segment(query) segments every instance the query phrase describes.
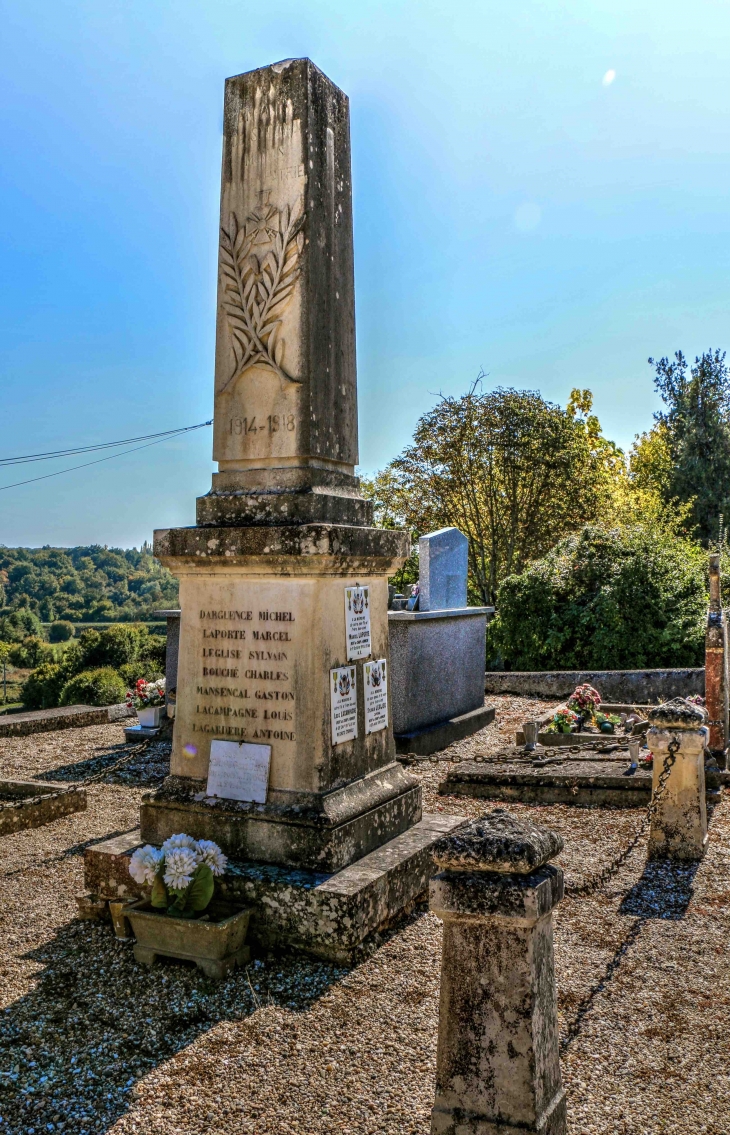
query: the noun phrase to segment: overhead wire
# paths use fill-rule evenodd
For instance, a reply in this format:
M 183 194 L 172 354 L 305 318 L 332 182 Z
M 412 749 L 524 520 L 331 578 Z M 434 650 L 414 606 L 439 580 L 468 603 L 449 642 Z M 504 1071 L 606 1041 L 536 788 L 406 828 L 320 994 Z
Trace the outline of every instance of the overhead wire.
M 172 430 L 161 431 L 156 433 L 105 443 L 100 443 L 88 446 L 75 447 L 52 451 L 46 451 L 36 454 L 7 458 L 0 458 L 0 467 L 5 466 L 51 459 L 107 449 L 139 442 L 145 442 L 153 439 L 169 437 L 199 429 L 212 424 L 212 420 L 188 427 L 183 427 Z
M 49 479 L 66 473 L 84 468 L 151 447 L 160 444 L 176 435 L 211 425 L 213 420 L 191 427 L 187 427 L 180 430 L 165 432 L 163 436 L 155 435 L 146 435 L 150 437 L 157 437 L 157 440 L 150 441 L 142 445 L 87 462 L 50 473 L 0 487 L 0 491 L 18 487 L 45 479 Z M 114 443 L 109 443 L 105 446 L 100 446 L 95 448 L 105 448 Z M 91 449 L 96 447 L 87 447 Z

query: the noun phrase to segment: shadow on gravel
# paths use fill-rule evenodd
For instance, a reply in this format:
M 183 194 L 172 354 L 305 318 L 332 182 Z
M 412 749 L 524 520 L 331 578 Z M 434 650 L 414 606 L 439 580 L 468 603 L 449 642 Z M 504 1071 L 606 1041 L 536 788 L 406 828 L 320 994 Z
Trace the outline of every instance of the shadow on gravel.
M 85 849 L 108 840 L 128 833 L 135 830 L 135 828 L 118 829 L 70 846 L 61 853 L 43 858 L 34 860 L 32 865 L 34 868 L 56 862 L 83 855 Z M 18 867 L 0 873 L 0 879 L 7 878 L 19 874 L 27 873 L 30 869 L 27 863 Z M 3 1014 L 0 1010 L 0 1022 Z
M 592 985 L 588 992 L 578 1004 L 572 1020 L 569 1024 L 565 1034 L 560 1040 L 559 1047 L 560 1054 L 563 1055 L 574 1039 L 578 1036 L 585 1018 L 590 1011 L 596 999 L 606 988 L 612 980 L 620 966 L 623 959 L 642 932 L 646 919 L 638 918 L 630 927 L 608 964 L 602 977 Z
M 61 1131 L 75 1135 L 103 1133 L 126 1111 L 135 1082 L 221 1021 L 243 1019 L 262 1006 L 275 1005 L 299 1012 L 307 1009 L 349 970 L 313 960 L 279 957 L 255 961 L 216 984 L 184 961 L 157 963 L 151 970 L 134 962 L 131 943 L 119 942 L 106 924 L 76 922 L 63 927 L 52 941 L 24 956 L 46 965 L 35 989 L 0 1013 L 0 1132 L 27 1135 Z
M 100 777 L 99 783 L 146 787 L 159 784 L 169 773 L 171 742 L 162 738 L 140 752 L 131 752 L 131 746 L 122 743 L 100 750 L 97 756 L 81 761 L 68 763 L 40 773 L 37 779 L 80 783 L 91 777 Z M 108 769 L 108 778 L 102 775 Z M 125 762 L 124 757 L 129 755 L 129 760 Z
M 662 860 L 653 860 L 646 863 L 641 877 L 628 892 L 624 898 L 619 909 L 621 914 L 638 917 L 645 920 L 652 919 L 680 920 L 684 918 L 693 893 L 694 878 L 700 866 L 700 862 L 683 864 Z

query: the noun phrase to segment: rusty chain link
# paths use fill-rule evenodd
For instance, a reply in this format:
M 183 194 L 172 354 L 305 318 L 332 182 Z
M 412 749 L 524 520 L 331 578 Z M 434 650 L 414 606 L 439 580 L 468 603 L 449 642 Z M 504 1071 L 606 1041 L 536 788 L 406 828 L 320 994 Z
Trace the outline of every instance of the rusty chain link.
M 652 793 L 652 797 L 638 832 L 632 838 L 629 843 L 611 862 L 598 872 L 575 884 L 565 885 L 565 895 L 571 897 L 590 894 L 597 890 L 617 872 L 644 836 L 649 826 L 664 793 L 670 772 L 676 760 L 677 753 L 680 748 L 680 742 L 675 736 L 669 744 L 668 754 L 658 780 L 656 790 Z

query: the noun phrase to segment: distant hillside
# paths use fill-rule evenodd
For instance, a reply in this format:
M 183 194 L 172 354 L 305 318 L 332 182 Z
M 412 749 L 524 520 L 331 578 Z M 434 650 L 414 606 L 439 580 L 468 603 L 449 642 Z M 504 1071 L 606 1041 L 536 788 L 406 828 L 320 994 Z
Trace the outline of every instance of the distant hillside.
M 168 570 L 152 557 L 150 545 L 143 545 L 142 549 L 115 549 L 99 546 L 64 548 L 6 548 L 0 545 L 0 614 L 19 607 L 27 607 L 46 622 L 62 618 L 76 622 L 115 621 L 131 621 L 148 618 L 154 609 L 178 606 L 178 583 Z

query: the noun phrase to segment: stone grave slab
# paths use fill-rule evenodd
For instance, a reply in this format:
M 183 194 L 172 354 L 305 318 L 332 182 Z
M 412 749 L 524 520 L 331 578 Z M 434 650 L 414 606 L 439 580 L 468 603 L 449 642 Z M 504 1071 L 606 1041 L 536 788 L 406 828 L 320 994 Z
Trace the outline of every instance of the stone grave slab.
M 24 736 L 57 730 L 120 722 L 136 716 L 134 711 L 123 703 L 119 705 L 100 707 L 80 705 L 61 707 L 24 713 L 0 715 L 0 737 Z
M 537 750 L 528 754 L 523 747 L 513 746 L 477 760 L 459 762 L 452 767 L 439 788 L 440 794 L 532 803 L 561 803 L 585 806 L 640 807 L 647 806 L 651 798 L 652 770 L 650 766 L 640 766 L 632 773 L 627 749 L 619 749 L 602 753 L 593 748 L 575 747 L 569 752 L 557 754 L 550 750 Z M 715 797 L 720 786 L 730 783 L 730 775 L 723 771 L 707 769 L 706 784 L 710 795 Z
M 14 780 L 0 780 L 0 835 L 42 826 L 66 815 L 87 810 L 87 790 L 78 786 L 55 782 Z

